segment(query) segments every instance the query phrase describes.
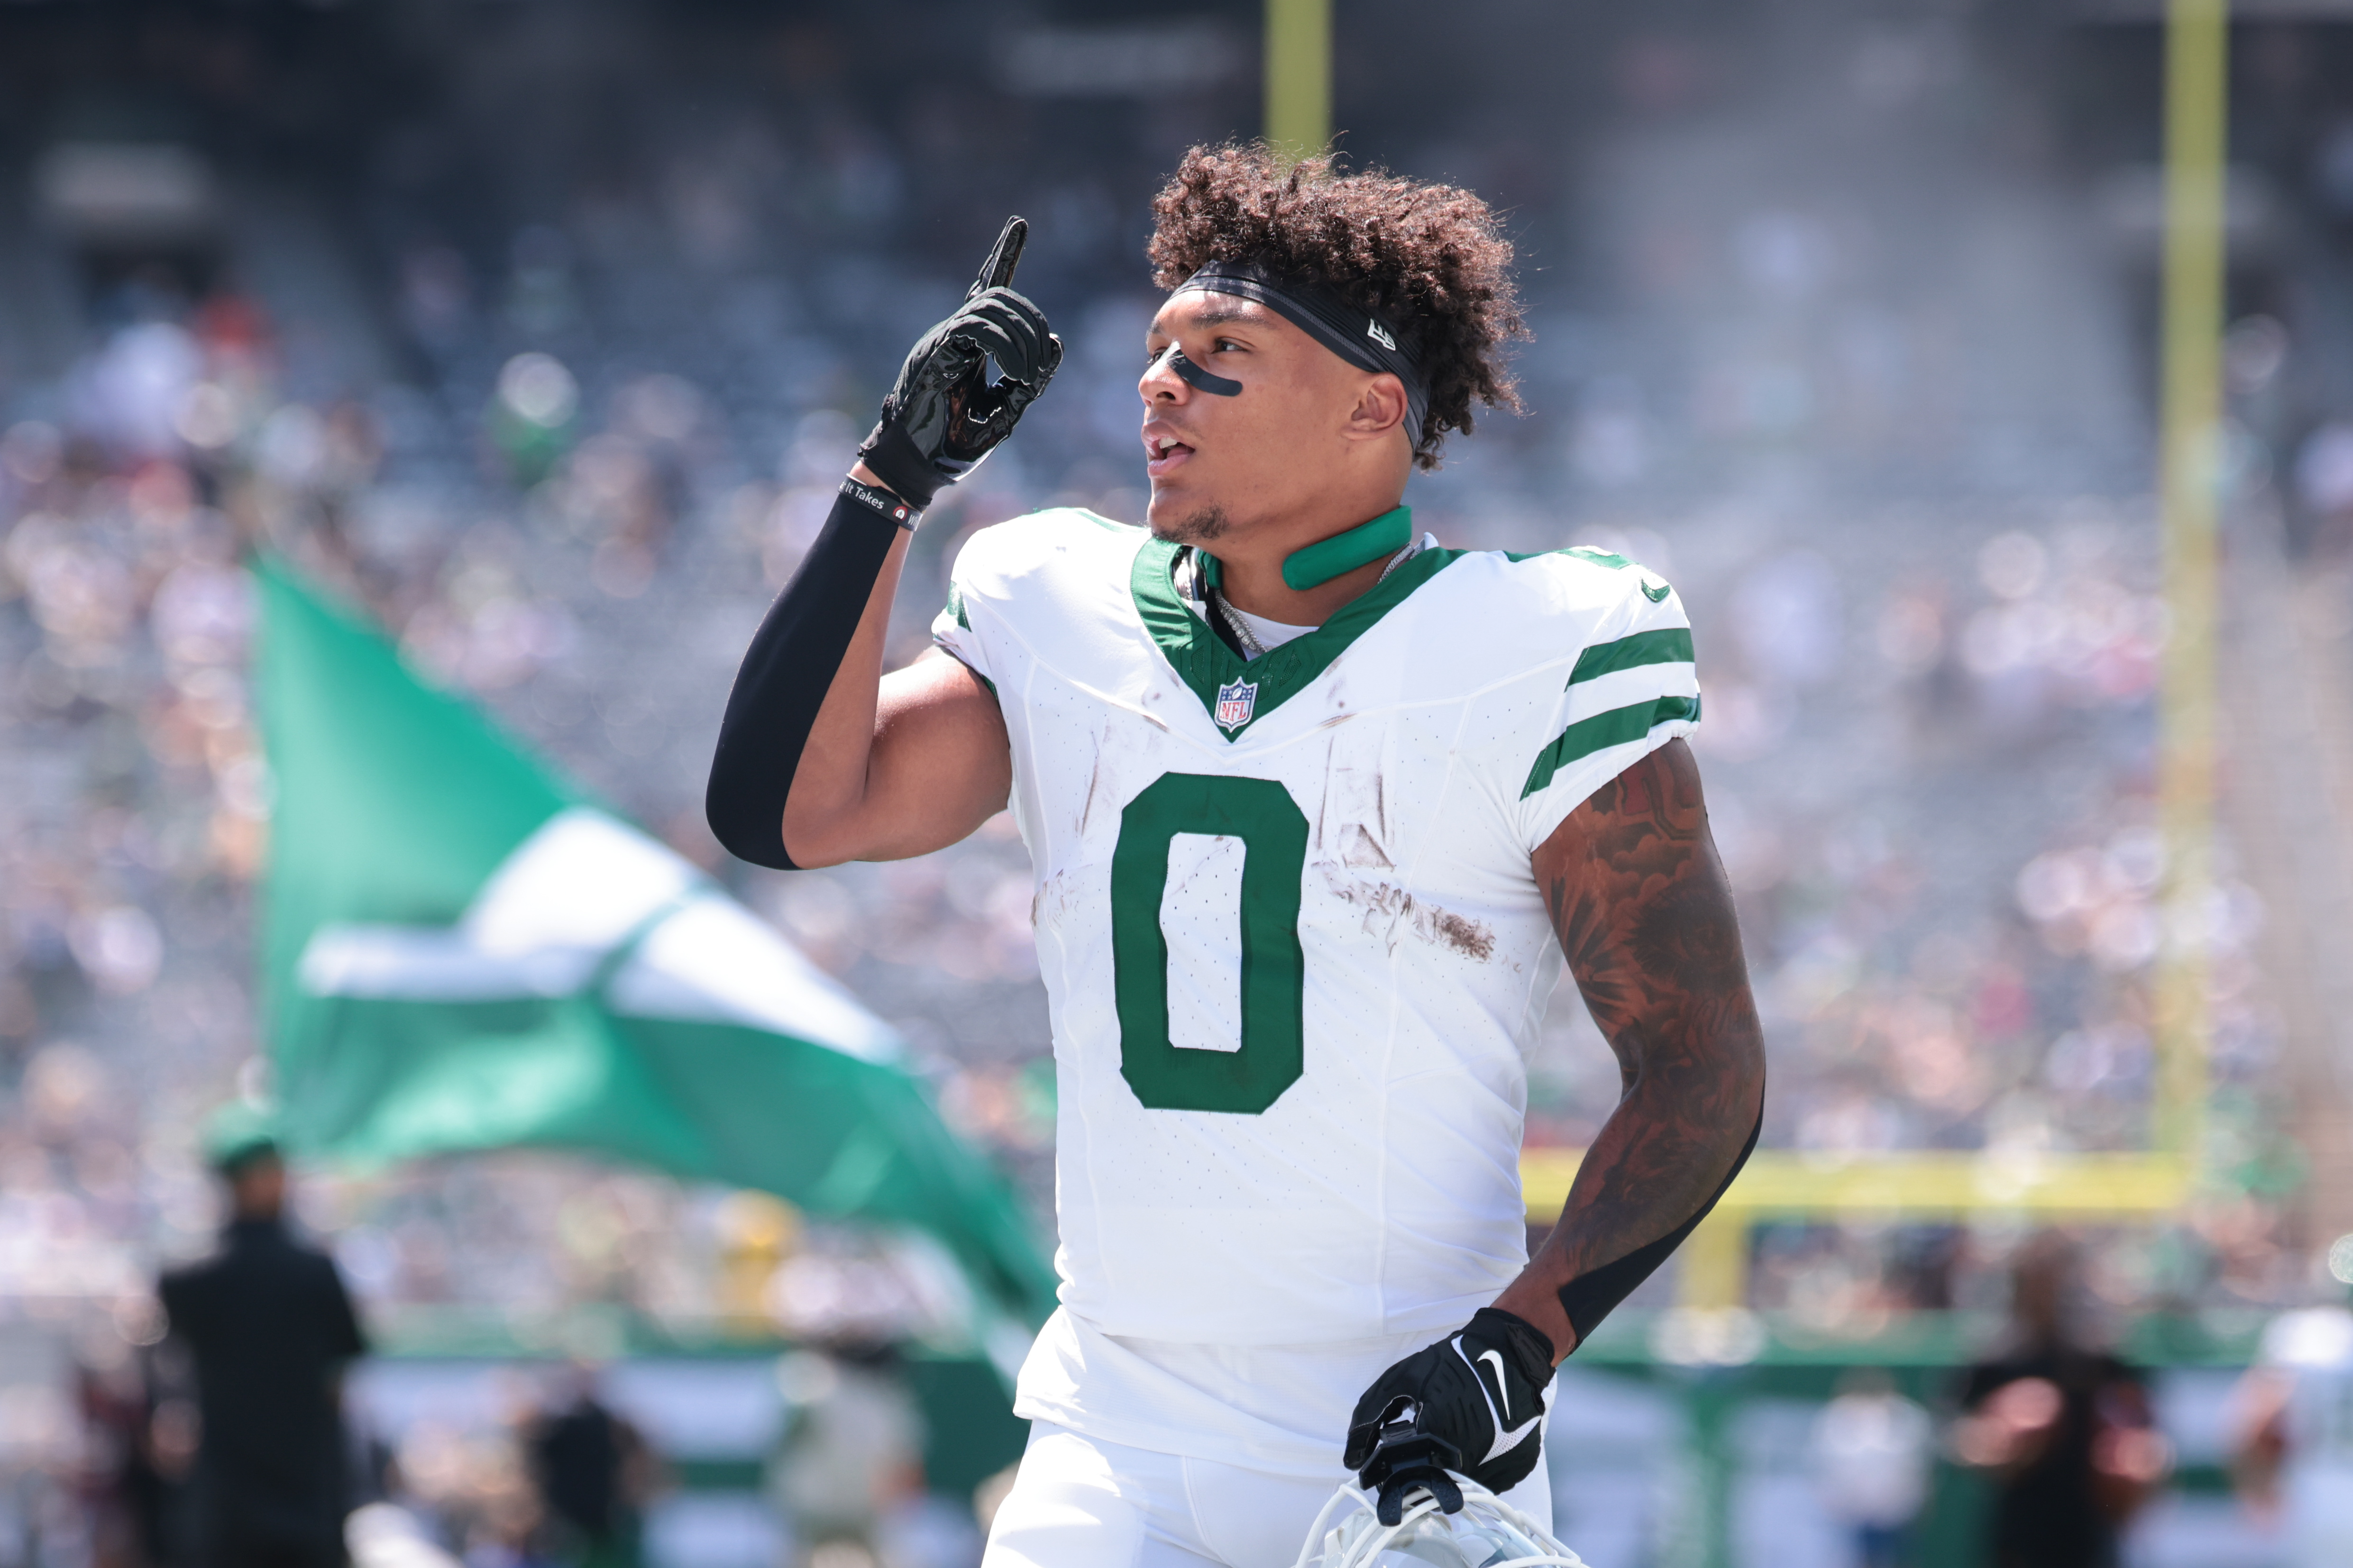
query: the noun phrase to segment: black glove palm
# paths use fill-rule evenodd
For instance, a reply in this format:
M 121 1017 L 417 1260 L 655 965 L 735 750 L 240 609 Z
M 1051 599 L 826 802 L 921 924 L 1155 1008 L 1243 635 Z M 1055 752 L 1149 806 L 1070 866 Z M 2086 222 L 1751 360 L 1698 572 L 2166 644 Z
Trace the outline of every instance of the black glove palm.
M 1553 1373 L 1552 1346 L 1542 1331 L 1515 1315 L 1489 1307 L 1479 1311 L 1465 1329 L 1396 1363 L 1377 1378 L 1356 1405 L 1343 1460 L 1367 1490 L 1381 1490 L 1398 1468 L 1391 1457 L 1404 1450 L 1397 1439 L 1408 1435 L 1433 1439 L 1443 1466 L 1500 1495 L 1532 1473 L 1540 1453 L 1540 1419 L 1546 1407 Z
M 858 456 L 893 492 L 917 507 L 927 506 L 939 489 L 963 477 L 1008 435 L 1027 407 L 1041 394 L 1060 365 L 1063 347 L 1034 304 L 1008 287 L 1026 241 L 1026 221 L 1010 218 L 960 310 L 928 331 L 911 351 L 873 429 Z M 992 384 L 985 374 L 988 359 L 995 359 L 1000 376 Z

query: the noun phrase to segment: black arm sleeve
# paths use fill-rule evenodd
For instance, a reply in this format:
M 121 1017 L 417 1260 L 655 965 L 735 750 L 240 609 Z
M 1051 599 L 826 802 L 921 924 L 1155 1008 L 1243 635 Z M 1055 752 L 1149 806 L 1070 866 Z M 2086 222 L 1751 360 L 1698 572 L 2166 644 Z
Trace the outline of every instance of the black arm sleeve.
M 838 498 L 811 549 L 769 611 L 747 649 L 725 708 L 706 791 L 706 818 L 720 844 L 741 859 L 775 869 L 795 869 L 781 837 L 785 804 L 809 732 L 855 633 L 887 555 L 902 527 L 912 527 L 912 511 L 894 499 L 852 481 Z
M 1559 1288 L 1557 1297 L 1581 1347 L 1595 1327 L 1663 1262 L 1715 1205 L 1735 1180 L 1754 1150 L 1763 1123 L 1761 1105 L 1757 1123 L 1721 1184 L 1702 1206 L 1672 1232 L 1589 1272 L 1576 1277 Z

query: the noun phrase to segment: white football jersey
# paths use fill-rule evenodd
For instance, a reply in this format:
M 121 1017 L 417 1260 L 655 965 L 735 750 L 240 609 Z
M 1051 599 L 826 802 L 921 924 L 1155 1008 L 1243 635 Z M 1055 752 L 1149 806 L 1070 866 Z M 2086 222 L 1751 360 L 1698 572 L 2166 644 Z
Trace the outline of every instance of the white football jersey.
M 1014 814 L 1036 868 L 1035 924 L 1058 1063 L 1058 1267 L 1064 1309 L 1104 1334 L 1208 1345 L 1291 1345 L 1453 1330 L 1493 1297 L 1526 1260 L 1518 1162 L 1525 1106 L 1524 1064 L 1561 965 L 1530 858 L 1567 814 L 1621 768 L 1695 724 L 1700 706 L 1687 620 L 1670 586 L 1624 559 L 1589 549 L 1527 557 L 1425 548 L 1319 628 L 1247 663 L 1219 638 L 1178 585 L 1191 578 L 1191 552 L 1082 510 L 1056 509 L 979 531 L 962 549 L 935 638 L 997 693 L 1012 743 Z

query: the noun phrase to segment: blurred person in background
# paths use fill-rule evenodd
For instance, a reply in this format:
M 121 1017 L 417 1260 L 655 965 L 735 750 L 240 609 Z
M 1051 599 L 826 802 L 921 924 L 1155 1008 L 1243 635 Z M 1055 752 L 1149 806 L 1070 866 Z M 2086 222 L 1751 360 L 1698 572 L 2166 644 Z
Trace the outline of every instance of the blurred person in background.
M 342 1374 L 366 1346 L 348 1294 L 332 1259 L 290 1236 L 286 1223 L 287 1175 L 276 1136 L 266 1118 L 234 1106 L 216 1119 L 207 1139 L 210 1161 L 227 1188 L 231 1215 L 215 1256 L 164 1276 L 158 1290 L 172 1335 L 185 1345 L 195 1365 L 200 1432 L 195 1479 L 196 1559 L 202 1568 L 340 1568 L 346 1559 L 343 1522 L 351 1507 L 341 1408 Z
M 922 1458 L 924 1432 L 922 1412 L 897 1374 L 895 1358 L 885 1344 L 843 1342 L 828 1352 L 793 1352 L 778 1364 L 778 1380 L 796 1414 L 771 1467 L 769 1488 L 792 1524 L 805 1561 L 855 1562 L 841 1547 L 848 1544 L 878 1558 L 892 1519 L 925 1495 Z
M 2282 1568 L 2338 1568 L 2353 1562 L 2353 1312 L 2340 1306 L 2286 1312 L 2267 1326 L 2257 1365 L 2250 1370 L 2233 1394 L 2232 1471 L 2236 1489 L 2252 1511 L 2279 1529 Z
M 1996 1493 L 1986 1561 L 1995 1568 L 2115 1568 L 2123 1531 L 2169 1472 L 2170 1450 L 2156 1428 L 2148 1391 L 2138 1371 L 2087 1342 L 2073 1305 L 2078 1256 L 2072 1241 L 2048 1232 L 2028 1242 L 2014 1262 L 2008 1344 L 1998 1354 L 1974 1364 L 1965 1374 L 1951 1446 L 1957 1459 L 1989 1475 Z
M 552 1561 L 582 1568 L 633 1568 L 639 1561 L 641 1511 L 650 1483 L 650 1453 L 638 1429 L 601 1402 L 595 1368 L 577 1364 L 568 1373 L 563 1404 L 541 1413 L 523 1434 L 532 1472 L 544 1510 L 547 1553 Z
M 173 1557 L 167 1530 L 168 1481 L 157 1465 L 153 1426 L 156 1403 L 146 1369 L 138 1359 L 126 1357 L 119 1366 L 100 1368 L 84 1363 L 77 1368 L 77 1392 L 89 1447 L 90 1500 L 95 1559 L 101 1564 L 143 1565 L 168 1563 Z
M 1877 1368 L 1850 1370 L 1840 1381 L 1837 1395 L 1820 1412 L 1811 1433 L 1811 1454 L 1818 1491 L 1826 1510 L 1847 1529 L 1856 1568 L 1893 1568 L 1904 1559 L 1908 1531 L 1926 1500 L 1934 1439 L 1933 1420 L 1920 1405 L 1898 1393 L 1890 1375 Z

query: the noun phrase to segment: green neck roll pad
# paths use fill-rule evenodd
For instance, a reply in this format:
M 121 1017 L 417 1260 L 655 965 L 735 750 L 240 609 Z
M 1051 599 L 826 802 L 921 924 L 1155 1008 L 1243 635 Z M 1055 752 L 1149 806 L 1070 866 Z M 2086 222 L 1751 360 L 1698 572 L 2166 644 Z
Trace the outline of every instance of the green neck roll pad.
M 1284 559 L 1282 573 L 1285 584 L 1294 591 L 1311 590 L 1346 573 L 1392 554 L 1410 543 L 1413 534 L 1411 508 L 1401 505 L 1358 526 L 1296 551 Z
M 1401 505 L 1358 526 L 1302 548 L 1286 557 L 1281 569 L 1284 583 L 1293 590 L 1304 593 L 1346 573 L 1396 552 L 1412 542 L 1413 532 L 1410 507 Z M 1203 578 L 1211 588 L 1222 587 L 1222 567 L 1215 556 L 1201 551 L 1199 557 Z

